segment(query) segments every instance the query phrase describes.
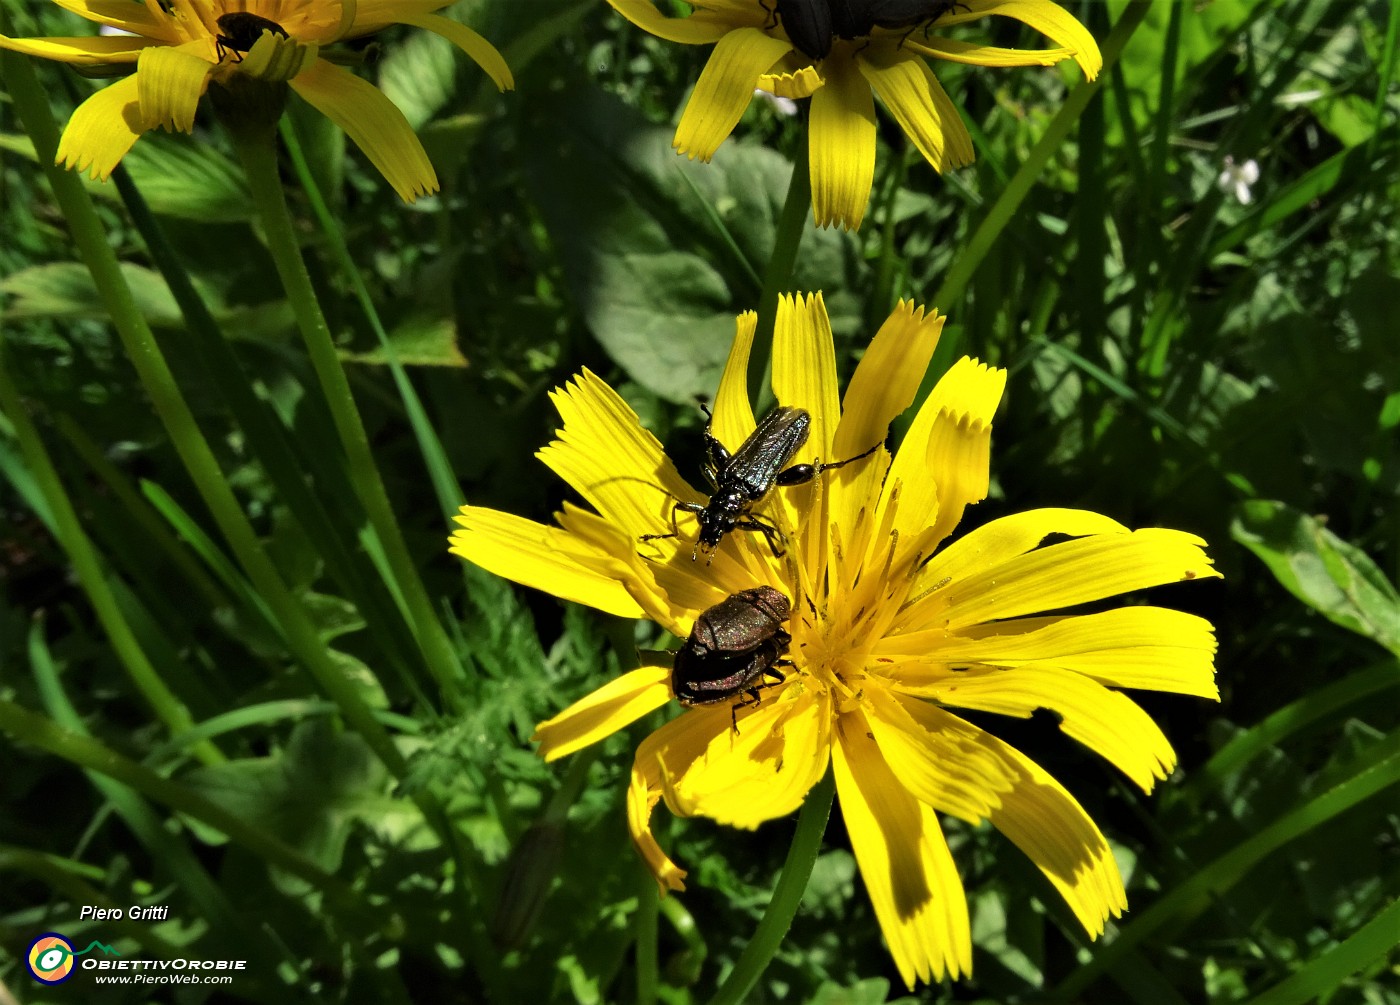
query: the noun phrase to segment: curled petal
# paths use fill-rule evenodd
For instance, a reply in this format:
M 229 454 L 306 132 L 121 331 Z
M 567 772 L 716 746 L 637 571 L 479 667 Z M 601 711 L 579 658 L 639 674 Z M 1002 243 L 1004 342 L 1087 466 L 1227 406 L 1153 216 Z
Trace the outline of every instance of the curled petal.
M 705 44 L 717 42 L 733 27 L 719 19 L 713 19 L 695 15 L 684 18 L 674 18 L 663 15 L 650 0 L 608 0 L 612 7 L 627 20 L 651 34 L 667 40 L 683 44 Z
M 136 62 L 141 52 L 154 44 L 148 39 L 120 36 L 10 38 L 0 34 L 0 47 L 25 54 L 81 66 L 96 66 L 117 63 Z
M 900 301 L 868 346 L 851 378 L 841 404 L 841 417 L 832 448 L 834 458 L 850 457 L 885 439 L 890 423 L 911 404 L 940 337 L 945 320 L 936 310 L 928 312 L 909 301 Z M 839 468 L 829 479 L 829 517 L 834 526 L 855 528 L 860 508 L 877 495 L 888 466 L 885 462 Z M 886 460 L 884 450 L 876 451 L 882 462 Z M 859 549 L 859 542 L 850 541 L 853 548 Z
M 1000 0 L 984 12 L 1018 19 L 1072 52 L 1076 61 L 1088 79 L 1094 80 L 1102 66 L 1102 56 L 1093 36 L 1084 25 L 1062 7 L 1046 0 Z
M 628 791 L 627 804 L 627 817 L 629 830 L 633 843 L 656 880 L 662 897 L 669 891 L 683 891 L 686 871 L 680 868 L 662 851 L 650 827 L 651 814 L 661 797 L 659 788 L 651 787 L 634 765 Z
M 975 156 L 971 138 L 956 107 L 922 58 L 884 45 L 856 60 L 862 73 L 930 165 L 940 172 L 970 164 Z
M 677 128 L 673 146 L 691 159 L 709 161 L 722 142 L 728 137 L 750 103 L 760 77 L 790 50 L 786 44 L 751 27 L 728 31 L 719 39 L 696 84 Z
M 137 72 L 138 90 L 143 120 L 151 128 L 158 126 L 183 132 L 192 131 L 199 99 L 205 91 L 209 76 L 215 66 L 207 59 L 208 44 L 202 40 L 176 47 L 154 46 L 143 50 L 139 59 Z
M 514 90 L 514 81 L 511 72 L 498 50 L 479 34 L 457 21 L 434 14 L 402 14 L 396 19 L 400 22 L 420 27 L 441 35 L 465 53 L 486 72 L 500 91 Z
M 365 154 L 400 196 L 409 203 L 422 195 L 437 191 L 438 183 L 433 167 L 416 135 L 399 109 L 381 92 L 370 83 L 323 60 L 317 60 L 289 81 L 294 90 L 342 129 Z
M 758 87 L 776 96 L 796 100 L 809 97 L 825 84 L 825 80 L 814 67 L 805 66 L 791 72 L 764 74 L 759 77 Z
M 147 128 L 140 110 L 138 80 L 134 74 L 93 94 L 74 111 L 62 135 L 55 162 L 68 168 L 88 173 L 90 177 L 106 181 L 117 164 Z
M 603 739 L 663 705 L 672 698 L 669 683 L 671 667 L 647 666 L 630 672 L 608 683 L 537 727 L 531 739 L 540 744 L 539 753 L 548 761 L 556 760 Z

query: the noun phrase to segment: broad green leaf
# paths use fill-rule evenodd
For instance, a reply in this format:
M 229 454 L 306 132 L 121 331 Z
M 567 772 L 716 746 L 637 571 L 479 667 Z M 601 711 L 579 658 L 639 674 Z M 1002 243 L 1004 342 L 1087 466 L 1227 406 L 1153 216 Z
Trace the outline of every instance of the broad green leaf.
M 1361 550 L 1331 533 L 1319 520 L 1300 513 L 1280 502 L 1256 500 L 1242 505 L 1232 527 L 1232 536 L 1261 558 L 1287 590 L 1334 622 L 1373 640 L 1400 655 L 1400 595 L 1372 560 Z
M 713 394 L 734 332 L 735 314 L 757 307 L 760 272 L 770 252 L 792 165 L 773 151 L 731 137 L 708 164 L 689 161 L 674 152 L 672 128 L 651 126 L 610 94 L 594 91 L 551 97 L 534 110 L 538 132 L 551 138 L 527 151 L 526 180 L 560 256 L 567 281 L 594 336 L 635 381 L 664 398 L 679 402 Z M 803 236 L 795 289 L 852 289 L 853 245 L 848 235 L 811 228 Z M 833 295 L 827 301 L 835 330 L 848 333 L 858 324 L 857 302 Z

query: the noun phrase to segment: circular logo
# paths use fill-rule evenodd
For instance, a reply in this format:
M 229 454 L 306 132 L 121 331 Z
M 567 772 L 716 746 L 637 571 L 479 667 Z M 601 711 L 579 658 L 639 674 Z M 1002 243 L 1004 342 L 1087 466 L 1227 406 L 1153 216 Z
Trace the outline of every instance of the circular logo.
M 32 977 L 41 984 L 50 985 L 62 983 L 71 978 L 75 969 L 73 948 L 68 939 L 61 934 L 52 932 L 40 935 L 30 944 L 26 957 L 26 966 Z

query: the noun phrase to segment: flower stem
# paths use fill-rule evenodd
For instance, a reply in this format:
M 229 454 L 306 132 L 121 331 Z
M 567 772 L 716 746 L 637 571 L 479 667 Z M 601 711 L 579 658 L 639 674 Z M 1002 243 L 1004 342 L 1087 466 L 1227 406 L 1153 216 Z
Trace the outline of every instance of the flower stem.
M 834 798 L 835 788 L 833 771 L 829 767 L 823 778 L 810 790 L 803 804 L 788 855 L 767 910 L 728 978 L 711 1000 L 710 1005 L 737 1005 L 747 1000 L 750 992 L 779 948 L 797 911 L 819 851 Z
M 770 384 L 772 346 L 779 295 L 790 286 L 799 246 L 811 207 L 811 193 L 807 139 L 804 135 L 795 160 L 789 186 L 779 218 L 772 251 L 763 279 L 755 337 L 749 365 L 749 389 L 759 414 L 765 411 L 771 397 Z
M 91 275 L 101 300 L 123 344 L 126 353 L 195 486 L 246 573 L 272 611 L 296 660 L 306 668 L 394 775 L 401 778 L 407 765 L 381 724 L 376 721 L 355 685 L 330 655 L 305 609 L 289 590 L 264 550 L 225 478 L 123 276 L 104 229 L 78 174 L 54 165 L 58 134 L 44 94 L 27 59 L 8 55 L 3 58 L 4 77 L 8 91 L 35 148 L 78 251 Z
M 253 204 L 264 227 L 267 243 L 346 454 L 349 475 L 385 555 L 393 583 L 401 593 L 406 612 L 431 674 L 445 692 L 452 693 L 465 673 L 433 607 L 402 537 L 376 464 L 353 395 L 301 253 L 278 173 L 273 130 L 258 128 L 236 128 L 231 130 L 248 179 Z

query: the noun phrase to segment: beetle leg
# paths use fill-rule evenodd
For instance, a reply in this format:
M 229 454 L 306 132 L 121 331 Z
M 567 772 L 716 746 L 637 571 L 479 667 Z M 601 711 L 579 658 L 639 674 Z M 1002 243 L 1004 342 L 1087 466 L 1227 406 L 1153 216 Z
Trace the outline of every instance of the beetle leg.
M 676 519 L 677 510 L 698 514 L 704 513 L 705 507 L 696 503 L 676 501 L 673 505 L 671 516 L 672 531 L 668 533 L 654 534 L 647 534 L 639 537 L 639 541 L 648 541 L 662 539 L 678 538 L 680 534 Z
M 775 484 L 787 487 L 809 482 L 825 471 L 839 468 L 866 457 L 873 453 L 882 443 L 877 442 L 865 451 L 861 453 L 837 462 L 825 463 L 818 461 L 808 464 L 794 465 L 778 473 L 775 477 Z
M 777 23 L 777 16 L 776 5 L 770 8 L 764 0 L 758 0 L 760 6 L 764 11 L 767 16 L 763 25 L 765 30 L 775 27 Z
M 764 518 L 751 514 L 746 518 L 735 523 L 735 529 L 763 533 L 773 553 L 774 557 L 781 558 L 787 551 L 780 545 L 787 540 L 780 529 Z

